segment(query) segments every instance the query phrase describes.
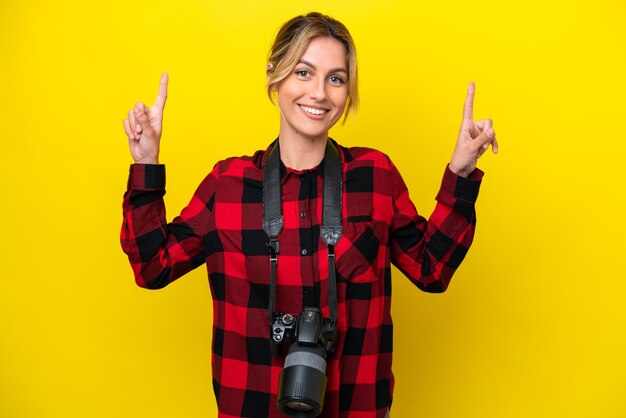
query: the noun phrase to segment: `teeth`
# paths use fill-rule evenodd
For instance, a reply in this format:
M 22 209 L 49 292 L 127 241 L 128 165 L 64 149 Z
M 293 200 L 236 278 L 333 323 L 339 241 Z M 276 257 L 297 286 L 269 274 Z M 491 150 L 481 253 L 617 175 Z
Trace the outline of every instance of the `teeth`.
M 326 113 L 328 111 L 324 109 L 317 109 L 301 105 L 301 106 L 306 112 L 317 115 L 321 115 Z

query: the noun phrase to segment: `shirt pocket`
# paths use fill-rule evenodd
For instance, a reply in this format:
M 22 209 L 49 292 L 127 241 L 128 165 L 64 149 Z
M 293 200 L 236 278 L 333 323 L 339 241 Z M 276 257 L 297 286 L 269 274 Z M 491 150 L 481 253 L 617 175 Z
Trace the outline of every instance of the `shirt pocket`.
M 342 278 L 350 282 L 357 283 L 363 283 L 376 281 L 381 275 L 381 266 L 384 266 L 386 246 L 386 235 L 384 225 L 378 222 L 344 222 L 342 236 L 336 248 L 336 267 L 338 275 Z

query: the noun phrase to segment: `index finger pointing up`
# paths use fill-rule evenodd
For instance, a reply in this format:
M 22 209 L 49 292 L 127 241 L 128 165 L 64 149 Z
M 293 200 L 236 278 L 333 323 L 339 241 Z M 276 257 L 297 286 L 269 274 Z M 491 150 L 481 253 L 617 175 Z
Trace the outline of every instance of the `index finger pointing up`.
M 468 89 L 466 98 L 464 106 L 463 119 L 465 121 L 473 121 L 473 102 L 474 98 L 475 86 L 474 82 L 470 82 Z
M 162 111 L 163 110 L 165 103 L 167 99 L 168 75 L 165 71 L 161 76 L 158 94 L 153 106 L 159 107 Z

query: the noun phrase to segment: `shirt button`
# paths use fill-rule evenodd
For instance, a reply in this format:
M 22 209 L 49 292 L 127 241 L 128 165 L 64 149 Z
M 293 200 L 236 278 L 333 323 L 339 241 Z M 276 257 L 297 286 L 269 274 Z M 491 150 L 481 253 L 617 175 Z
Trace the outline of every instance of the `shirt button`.
M 300 217 L 303 218 L 305 218 L 307 214 L 307 212 L 305 211 L 301 211 L 300 213 Z
M 304 294 L 308 295 L 310 293 L 309 289 L 304 289 Z
M 307 255 L 308 252 L 307 249 L 302 249 L 301 252 L 302 255 Z

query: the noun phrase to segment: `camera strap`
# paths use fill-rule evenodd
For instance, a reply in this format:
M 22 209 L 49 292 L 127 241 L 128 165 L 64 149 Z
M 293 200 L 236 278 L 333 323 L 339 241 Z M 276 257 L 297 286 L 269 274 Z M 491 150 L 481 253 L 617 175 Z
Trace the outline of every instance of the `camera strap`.
M 328 249 L 329 278 L 328 283 L 328 299 L 331 330 L 335 328 L 337 321 L 337 304 L 335 254 L 334 249 L 342 234 L 342 165 L 339 153 L 333 142 L 329 139 L 325 149 L 323 182 L 324 186 L 323 197 L 323 211 L 321 231 L 321 236 Z M 268 237 L 267 245 L 270 252 L 270 283 L 268 313 L 271 324 L 274 312 L 276 292 L 276 281 L 277 261 L 280 248 L 278 237 L 284 225 L 282 213 L 280 177 L 280 158 L 279 143 L 278 138 L 273 144 L 265 163 L 263 182 L 263 224 L 264 230 Z

